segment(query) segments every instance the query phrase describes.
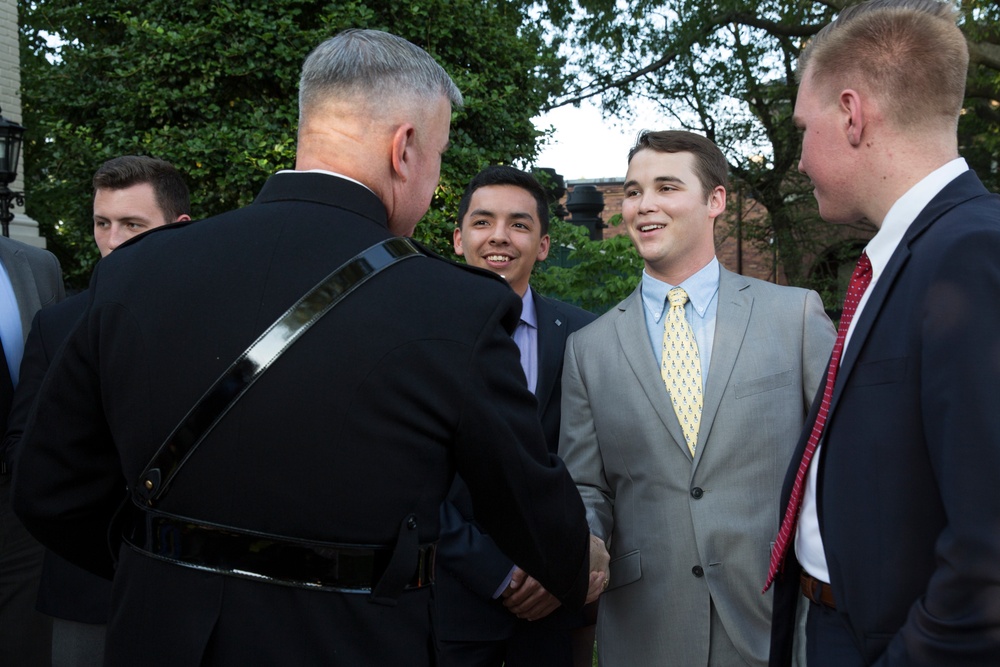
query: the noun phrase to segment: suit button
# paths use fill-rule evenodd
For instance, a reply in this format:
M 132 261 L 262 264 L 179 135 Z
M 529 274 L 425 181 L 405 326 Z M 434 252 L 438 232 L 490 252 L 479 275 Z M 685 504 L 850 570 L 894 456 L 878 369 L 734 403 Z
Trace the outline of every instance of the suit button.
M 699 578 L 703 576 L 704 575 L 704 571 L 702 567 L 700 566 L 695 566 L 692 568 L 692 572 L 694 576 Z
M 691 496 L 695 499 L 701 499 L 704 494 L 703 490 L 699 487 L 694 487 L 691 491 Z

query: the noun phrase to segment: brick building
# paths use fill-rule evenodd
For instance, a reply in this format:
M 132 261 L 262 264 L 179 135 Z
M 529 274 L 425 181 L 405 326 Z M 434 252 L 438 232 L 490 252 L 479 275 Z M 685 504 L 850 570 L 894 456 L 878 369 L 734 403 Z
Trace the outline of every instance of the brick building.
M 759 222 L 768 215 L 763 205 L 749 197 L 740 198 L 735 192 L 729 192 L 726 212 L 717 220 L 715 232 L 717 257 L 727 269 L 761 280 L 789 284 L 779 257 L 772 244 L 744 237 L 743 226 L 760 228 Z M 813 287 L 829 282 L 833 303 L 839 302 L 845 290 L 858 253 L 874 232 L 874 228 L 833 226 L 823 223 L 817 250 L 806 257 L 806 276 Z M 573 192 L 581 187 L 592 188 L 603 195 L 604 207 L 599 217 L 606 224 L 622 211 L 624 177 L 567 181 L 566 186 L 567 192 L 560 201 L 565 207 Z M 609 225 L 603 229 L 603 238 L 625 233 L 625 229 L 620 225 Z M 573 223 L 575 217 L 571 214 L 564 219 Z

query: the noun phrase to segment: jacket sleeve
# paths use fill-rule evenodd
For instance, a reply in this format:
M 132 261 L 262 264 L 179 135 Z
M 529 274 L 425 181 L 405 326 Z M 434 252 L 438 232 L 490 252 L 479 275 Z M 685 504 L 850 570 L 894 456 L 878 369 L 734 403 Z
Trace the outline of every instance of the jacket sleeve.
M 938 486 L 924 491 L 939 494 L 946 523 L 935 541 L 935 567 L 924 592 L 911 606 L 905 623 L 894 636 L 877 665 L 921 666 L 970 664 L 1000 664 L 1000 494 L 996 491 L 1000 473 L 1000 413 L 995 402 L 1000 381 L 1000 283 L 1000 232 L 995 226 L 987 232 L 969 234 L 943 248 L 922 307 L 920 369 L 921 414 L 912 416 L 923 421 L 926 448 L 913 441 L 912 456 L 927 456 Z
M 836 331 L 830 319 L 826 314 L 819 294 L 814 291 L 808 291 L 804 300 L 803 317 L 803 357 L 802 361 L 803 383 L 803 413 L 808 412 L 813 401 L 825 381 L 829 361 L 836 336 Z
M 114 562 L 107 535 L 110 523 L 126 494 L 126 485 L 111 434 L 105 419 L 95 350 L 88 321 L 84 319 L 73 331 L 54 359 L 27 419 L 12 482 L 12 506 L 24 525 L 42 544 L 67 560 L 105 578 L 112 578 Z
M 559 452 L 572 476 L 585 506 L 590 531 L 609 545 L 613 534 L 613 495 L 605 475 L 587 388 L 581 372 L 577 346 L 578 336 L 574 334 L 568 338 L 564 361 Z
M 516 320 L 521 300 L 508 289 L 467 357 L 466 390 L 463 394 L 455 451 L 456 469 L 469 487 L 476 519 L 484 527 L 500 549 L 568 607 L 582 608 L 589 584 L 589 537 L 582 503 L 571 478 L 561 460 L 548 452 L 537 414 L 537 404 L 520 373 L 497 371 L 520 366 L 518 349 L 502 324 Z
M 490 536 L 482 531 L 471 515 L 471 501 L 464 483 L 457 475 L 449 497 L 441 506 L 441 531 L 436 555 L 437 563 L 465 586 L 485 600 L 491 600 L 510 573 L 514 564 L 499 548 Z

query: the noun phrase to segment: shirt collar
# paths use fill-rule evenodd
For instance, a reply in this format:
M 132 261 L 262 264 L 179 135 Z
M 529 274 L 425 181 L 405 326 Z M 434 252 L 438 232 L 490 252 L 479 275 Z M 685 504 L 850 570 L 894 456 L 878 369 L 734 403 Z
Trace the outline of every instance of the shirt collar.
M 909 227 L 924 208 L 953 180 L 969 168 L 964 158 L 956 158 L 932 172 L 916 184 L 896 201 L 888 212 L 877 233 L 869 242 L 866 248 L 866 252 L 872 265 L 872 276 L 874 281 L 881 274 Z
M 719 288 L 720 272 L 720 266 L 717 258 L 713 257 L 711 261 L 697 272 L 683 281 L 680 285 L 687 293 L 692 307 L 700 318 L 704 316 L 709 305 Z M 671 285 L 655 278 L 644 270 L 642 276 L 642 283 L 641 292 L 644 305 L 654 317 L 655 321 L 659 322 L 667 306 L 667 296 L 670 290 L 677 286 Z
M 368 186 L 353 178 L 336 172 L 320 169 L 311 169 L 309 170 L 281 170 L 276 173 L 284 174 L 320 173 L 333 176 L 347 180 L 362 186 L 374 193 Z
M 521 320 L 526 324 L 537 330 L 537 318 L 535 304 L 530 284 L 522 298 L 522 307 Z

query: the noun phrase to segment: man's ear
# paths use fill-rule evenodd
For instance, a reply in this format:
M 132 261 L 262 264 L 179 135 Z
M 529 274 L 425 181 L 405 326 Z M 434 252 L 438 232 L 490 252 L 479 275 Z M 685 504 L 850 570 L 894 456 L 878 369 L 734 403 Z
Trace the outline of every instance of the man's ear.
M 173 222 L 180 222 L 189 221 L 192 219 L 190 215 L 186 214 L 182 214 L 177 217 Z
M 856 147 L 860 145 L 865 127 L 866 119 L 860 94 L 852 89 L 845 89 L 840 93 L 839 103 L 843 116 L 845 133 L 851 145 Z
M 415 129 L 412 123 L 403 123 L 393 132 L 391 144 L 391 164 L 394 175 L 404 183 L 412 177 L 412 146 L 414 139 Z
M 550 249 L 550 236 L 546 234 L 541 237 L 538 252 L 536 258 L 536 262 L 542 262 L 546 260 Z
M 725 188 L 721 185 L 714 188 L 710 194 L 708 201 L 709 209 L 709 216 L 713 219 L 720 215 L 725 211 L 727 194 Z
M 456 227 L 453 234 L 453 239 L 454 251 L 457 255 L 462 256 L 464 255 L 464 251 L 461 244 L 461 240 L 462 236 L 461 231 L 461 227 Z

